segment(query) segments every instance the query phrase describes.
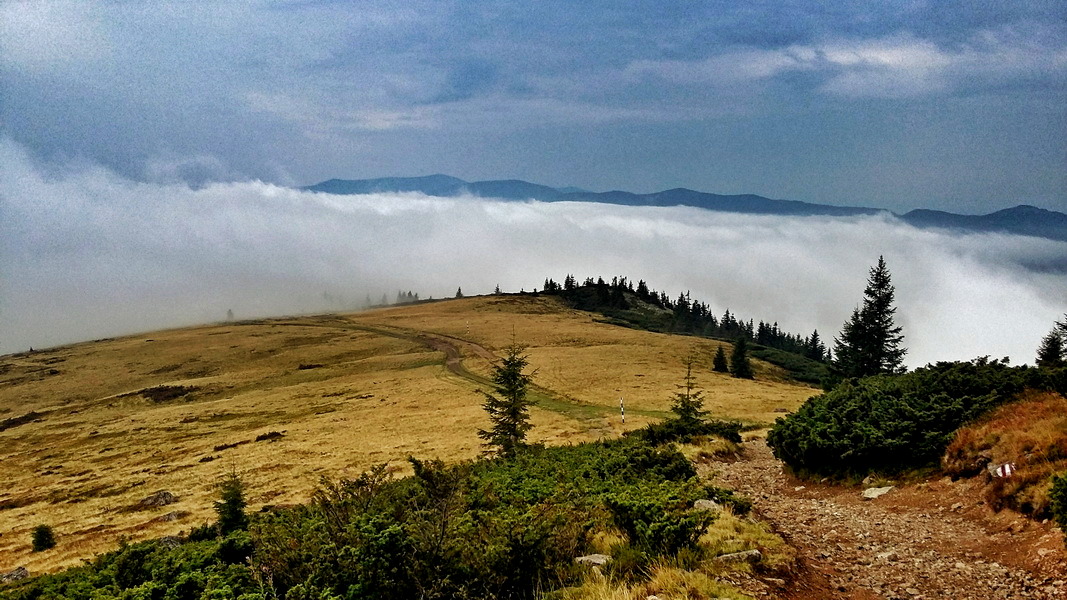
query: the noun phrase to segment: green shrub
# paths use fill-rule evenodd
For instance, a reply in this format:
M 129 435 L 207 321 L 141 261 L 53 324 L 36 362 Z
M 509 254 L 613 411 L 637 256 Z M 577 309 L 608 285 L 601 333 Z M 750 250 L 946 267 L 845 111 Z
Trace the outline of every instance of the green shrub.
M 734 421 L 712 420 L 704 420 L 696 422 L 687 422 L 680 419 L 669 419 L 656 423 L 651 423 L 640 429 L 630 431 L 623 434 L 629 437 L 637 438 L 654 445 L 676 442 L 689 443 L 697 436 L 713 435 L 735 443 L 741 443 L 742 439 L 740 433 L 744 426 L 740 422 Z
M 35 527 L 31 534 L 32 548 L 33 552 L 41 552 L 55 547 L 56 543 L 55 535 L 53 529 L 48 525 L 42 524 Z
M 1067 531 L 1067 473 L 1052 477 L 1052 485 L 1050 494 L 1051 500 L 1053 518 L 1057 521 L 1062 531 Z
M 99 556 L 90 563 L 55 574 L 43 575 L 11 584 L 0 589 L 0 600 L 79 600 L 121 598 L 125 600 L 200 600 L 204 598 L 234 598 L 262 591 L 246 564 L 229 564 L 220 559 L 219 547 L 223 542 L 219 540 L 174 545 L 172 538 L 165 543 L 161 540 L 124 544 L 116 551 Z
M 777 420 L 767 439 L 776 456 L 796 472 L 837 476 L 861 475 L 871 471 L 892 472 L 937 465 L 956 429 L 1011 398 L 1025 387 L 1038 381 L 1036 370 L 1025 367 L 1009 367 L 1006 362 L 981 358 L 968 362 L 942 362 L 902 375 L 888 375 L 846 380 L 829 392 L 811 398 L 794 413 Z
M 652 564 L 651 557 L 645 552 L 629 543 L 614 544 L 609 550 L 613 560 L 607 564 L 608 572 L 625 580 L 632 580 L 645 574 Z
M 828 371 L 826 364 L 796 353 L 769 347 L 753 345 L 750 355 L 754 358 L 773 364 L 787 371 L 790 377 L 796 381 L 818 385 L 827 377 Z
M 612 515 L 614 524 L 624 531 L 634 547 L 653 556 L 677 554 L 680 549 L 692 547 L 715 518 L 707 511 L 690 511 L 695 494 L 690 490 L 662 483 L 658 485 L 642 485 L 610 496 L 605 500 Z

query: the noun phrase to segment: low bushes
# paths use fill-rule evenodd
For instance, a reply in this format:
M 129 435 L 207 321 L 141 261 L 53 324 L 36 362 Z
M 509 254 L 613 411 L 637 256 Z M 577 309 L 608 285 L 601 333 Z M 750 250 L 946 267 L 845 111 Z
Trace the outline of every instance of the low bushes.
M 846 380 L 829 392 L 811 398 L 794 413 L 778 420 L 768 435 L 768 442 L 777 457 L 798 473 L 838 476 L 857 476 L 872 471 L 891 473 L 938 464 L 956 429 L 1010 399 L 1027 386 L 1043 387 L 1048 385 L 1043 373 L 1029 367 L 1011 367 L 1004 361 L 981 358 L 966 362 L 942 362 L 901 375 L 888 375 Z
M 241 597 L 245 600 L 262 600 L 260 595 L 240 596 L 259 590 L 245 562 L 250 553 L 251 542 L 246 532 L 237 532 L 230 537 L 211 541 L 179 543 L 174 538 L 124 545 L 117 551 L 100 556 L 90 563 L 52 575 L 47 575 L 17 582 L 6 589 L 0 589 L 0 598 L 15 600 L 104 600 L 108 599 L 139 600 L 143 599 L 192 600 Z
M 740 433 L 744 428 L 743 424 L 737 421 L 709 420 L 688 421 L 676 418 L 672 418 L 656 423 L 651 423 L 642 428 L 626 432 L 624 436 L 640 439 L 655 445 L 673 442 L 689 443 L 696 438 L 703 436 L 716 436 L 733 443 L 741 443 L 742 439 Z
M 713 499 L 732 513 L 747 510 L 747 503 L 698 479 L 693 465 L 672 446 L 658 446 L 633 437 L 564 447 L 529 447 L 513 458 L 474 461 L 454 465 L 411 459 L 414 475 L 396 480 L 383 465 L 352 480 L 324 481 L 310 504 L 254 515 L 248 530 L 224 531 L 219 525 L 199 528 L 189 536 L 127 545 L 82 567 L 0 588 L 2 600 L 213 599 L 266 600 L 402 599 L 531 598 L 581 582 L 589 569 L 575 563 L 575 557 L 597 551 L 610 539 L 610 551 L 617 559 L 609 570 L 625 578 L 645 579 L 650 564 L 698 564 L 706 555 L 699 543 L 718 513 L 692 510 L 696 499 Z M 224 501 L 219 506 L 220 520 L 227 515 Z
M 413 461 L 415 476 L 399 480 L 388 479 L 380 469 L 356 480 L 325 485 L 311 505 L 267 517 L 252 528 L 258 541 L 254 562 L 280 589 L 297 590 L 302 598 L 327 593 L 349 598 L 533 598 L 538 592 L 577 581 L 580 572 L 573 557 L 592 551 L 594 534 L 616 527 L 624 531 L 639 563 L 693 545 L 712 516 L 688 511 L 696 498 L 730 497 L 728 493 L 699 484 L 692 465 L 675 450 L 632 439 L 554 448 L 532 448 L 512 458 L 446 466 L 440 463 Z

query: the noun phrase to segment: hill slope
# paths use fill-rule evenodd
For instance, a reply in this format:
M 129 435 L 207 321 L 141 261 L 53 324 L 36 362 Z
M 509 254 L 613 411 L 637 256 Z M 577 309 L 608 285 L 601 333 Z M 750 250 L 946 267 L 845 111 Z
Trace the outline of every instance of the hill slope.
M 711 372 L 709 363 L 719 342 L 639 331 L 596 322 L 593 315 L 569 309 L 551 297 L 491 296 L 430 303 L 360 313 L 229 323 L 103 340 L 0 358 L 0 479 L 9 483 L 0 489 L 0 572 L 25 564 L 33 573 L 64 566 L 113 547 L 122 535 L 135 539 L 179 533 L 209 519 L 218 477 L 233 468 L 244 475 L 252 508 L 305 501 L 321 477 L 354 476 L 371 465 L 415 457 L 451 460 L 476 456 L 480 450 L 477 430 L 487 425 L 477 391 L 498 351 L 515 340 L 527 344 L 540 406 L 533 411 L 533 440 L 554 444 L 616 434 L 662 415 L 684 373 L 683 358 L 692 351 L 703 365 L 696 382 L 706 390 L 707 406 L 717 416 L 769 423 L 780 409 L 795 409 L 814 390 L 783 380 L 781 370 L 757 361 L 757 381 L 742 381 Z M 61 539 L 58 548 L 40 555 L 29 552 L 30 530 L 39 523 L 52 524 Z M 174 505 L 137 507 L 140 501 L 162 489 L 179 497 Z M 625 399 L 627 418 L 624 426 L 618 416 L 619 397 Z

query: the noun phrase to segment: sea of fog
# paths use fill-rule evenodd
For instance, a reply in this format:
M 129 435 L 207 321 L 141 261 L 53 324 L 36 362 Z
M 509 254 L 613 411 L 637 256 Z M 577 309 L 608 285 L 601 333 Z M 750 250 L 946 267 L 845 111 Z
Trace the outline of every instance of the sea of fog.
M 409 289 L 423 297 L 450 297 L 460 286 L 466 295 L 539 288 L 546 277 L 628 276 L 675 296 L 686 290 L 720 314 L 725 308 L 742 317 L 778 322 L 784 330 L 806 334 L 816 329 L 829 340 L 860 302 L 869 268 L 884 254 L 897 290 L 898 321 L 904 328 L 908 365 L 987 355 L 1031 363 L 1040 339 L 1067 310 L 1067 273 L 1028 269 L 1030 264 L 1065 264 L 1067 243 L 1001 234 L 961 234 L 912 228 L 889 216 L 849 218 L 788 218 L 711 212 L 688 208 L 629 207 L 583 203 L 506 202 L 473 197 L 437 198 L 414 194 L 343 196 L 303 192 L 260 182 L 210 184 L 202 188 L 131 181 L 97 166 L 78 163 L 38 165 L 18 144 L 0 139 L 0 332 L 0 353 L 180 325 L 221 321 L 229 309 L 239 318 L 350 309 Z

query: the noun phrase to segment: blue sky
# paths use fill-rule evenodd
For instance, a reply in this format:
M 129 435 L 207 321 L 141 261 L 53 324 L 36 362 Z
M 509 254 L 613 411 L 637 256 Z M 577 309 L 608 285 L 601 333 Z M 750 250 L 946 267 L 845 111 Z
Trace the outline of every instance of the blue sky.
M 505 2 L 239 2 L 177 3 L 5 1 L 0 6 L 0 133 L 43 163 L 97 163 L 130 179 L 156 183 L 261 180 L 290 186 L 328 179 L 445 173 L 468 179 L 519 178 L 552 185 L 645 192 L 675 187 L 904 210 L 922 206 L 975 214 L 1024 203 L 1067 212 L 1067 8 L 1061 0 L 958 2 Z

